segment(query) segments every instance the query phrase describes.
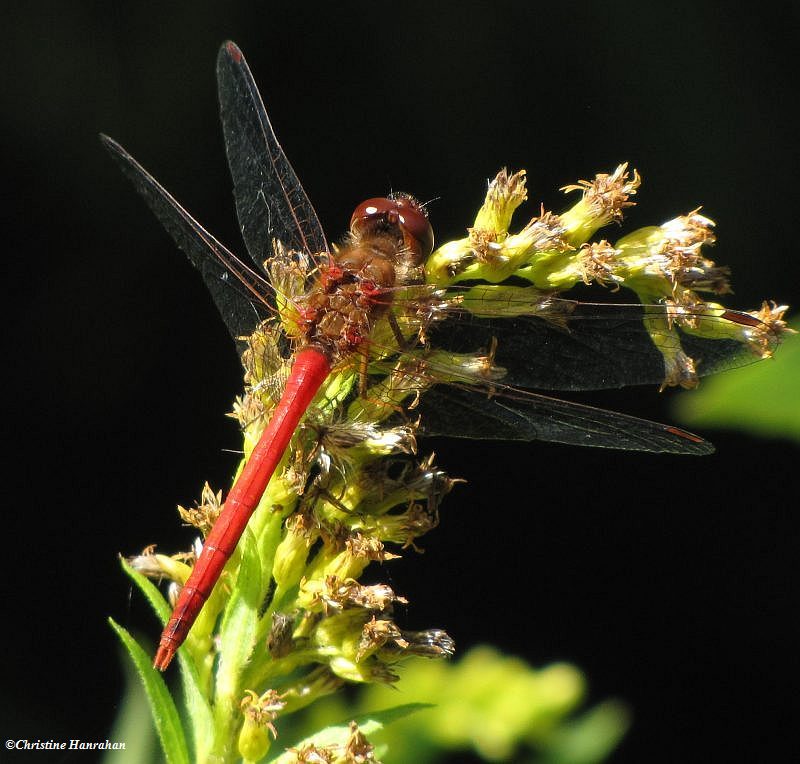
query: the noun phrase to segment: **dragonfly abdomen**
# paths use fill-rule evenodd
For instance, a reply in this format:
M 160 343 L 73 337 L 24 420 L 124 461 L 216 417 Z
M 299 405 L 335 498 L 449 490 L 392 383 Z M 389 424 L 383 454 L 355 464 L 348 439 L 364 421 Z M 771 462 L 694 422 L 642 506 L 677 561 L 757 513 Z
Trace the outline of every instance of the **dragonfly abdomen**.
M 186 583 L 180 593 L 172 615 L 162 634 L 154 662 L 156 669 L 165 670 L 185 638 L 228 560 L 232 554 L 249 520 L 256 508 L 302 417 L 331 370 L 331 363 L 328 355 L 315 346 L 309 346 L 298 351 L 282 397 L 274 411 L 272 417 L 228 495 L 220 515 L 206 538 L 203 549 Z

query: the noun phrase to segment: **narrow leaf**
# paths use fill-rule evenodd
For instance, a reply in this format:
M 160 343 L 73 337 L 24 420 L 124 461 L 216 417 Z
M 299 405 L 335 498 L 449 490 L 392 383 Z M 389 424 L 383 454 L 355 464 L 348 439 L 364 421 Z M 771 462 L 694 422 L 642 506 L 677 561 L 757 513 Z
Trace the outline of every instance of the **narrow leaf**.
M 213 714 L 207 699 L 207 691 L 203 688 L 197 666 L 191 657 L 189 652 L 184 649 L 179 649 L 178 656 L 183 687 L 184 702 L 192 728 L 196 760 L 201 761 L 205 760 L 213 744 Z
M 261 603 L 261 579 L 260 562 L 253 535 L 249 529 L 245 529 L 237 550 L 239 557 L 239 568 L 229 601 L 224 613 L 219 632 L 219 651 L 221 658 L 217 679 L 217 690 L 224 695 L 230 688 L 237 686 L 239 677 L 250 656 L 257 636 L 258 614 Z
M 178 659 L 180 664 L 185 703 L 194 733 L 194 741 L 198 759 L 210 748 L 213 728 L 211 708 L 206 700 L 207 692 L 203 690 L 197 665 L 187 648 L 191 644 L 191 640 L 187 640 L 187 644 L 178 651 Z M 171 613 L 170 607 L 157 587 L 146 577 L 131 567 L 123 558 L 121 562 L 124 571 L 135 583 L 154 609 L 162 624 L 166 623 Z
M 144 761 L 157 761 L 159 744 L 154 726 L 149 720 L 151 715 L 148 700 L 134 667 L 130 661 L 123 659 L 125 671 L 125 687 L 121 705 L 118 711 L 109 739 L 125 742 L 125 750 L 107 750 L 102 758 L 102 764 L 140 764 Z
M 142 681 L 147 695 L 156 729 L 168 764 L 189 764 L 190 759 L 185 736 L 176 707 L 161 675 L 152 667 L 150 657 L 127 631 L 113 620 L 109 619 L 110 624 L 117 634 L 129 654 Z

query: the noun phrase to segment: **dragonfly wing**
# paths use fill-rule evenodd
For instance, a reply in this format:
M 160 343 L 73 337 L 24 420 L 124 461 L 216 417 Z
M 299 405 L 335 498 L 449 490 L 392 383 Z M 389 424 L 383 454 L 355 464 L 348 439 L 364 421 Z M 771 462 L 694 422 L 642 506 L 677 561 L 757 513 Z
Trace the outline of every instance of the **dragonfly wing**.
M 703 455 L 714 452 L 714 446 L 695 435 L 674 427 L 610 411 L 530 393 L 522 393 L 519 398 L 504 395 L 490 398 L 476 391 L 455 387 L 437 388 L 428 391 L 422 396 L 418 410 L 421 417 L 420 429 L 423 434 L 478 439 L 530 441 L 535 440 L 549 441 L 573 445 L 664 453 Z
M 199 271 L 231 335 L 236 339 L 249 335 L 268 314 L 262 295 L 268 293 L 269 287 L 264 279 L 243 263 L 211 234 L 140 164 L 119 144 L 107 136 L 101 134 L 101 141 L 179 247 Z
M 666 358 L 680 350 L 694 360 L 698 377 L 752 363 L 760 358 L 746 342 L 733 340 L 730 332 L 725 336 L 725 320 L 711 316 L 696 316 L 697 333 L 688 333 L 674 323 L 670 331 L 659 335 L 657 346 L 645 326 L 649 320 L 664 322 L 665 308 L 661 306 L 599 304 L 553 300 L 565 308 L 553 318 L 530 316 L 511 318 L 482 318 L 461 313 L 434 325 L 431 330 L 432 344 L 439 348 L 461 353 L 487 349 L 496 341 L 495 363 L 506 370 L 502 382 L 519 387 L 547 390 L 590 390 L 616 388 L 641 384 L 662 384 L 667 374 Z M 751 327 L 761 322 L 749 315 L 727 310 L 728 324 L 738 316 Z M 770 331 L 762 325 L 762 332 Z
M 277 238 L 287 249 L 312 255 L 328 251 L 328 245 L 315 211 L 276 137 L 250 70 L 241 52 L 233 42 L 226 42 L 218 54 L 217 73 L 220 105 L 227 155 L 234 186 L 237 212 L 244 241 L 251 256 L 259 267 L 273 254 L 272 244 Z

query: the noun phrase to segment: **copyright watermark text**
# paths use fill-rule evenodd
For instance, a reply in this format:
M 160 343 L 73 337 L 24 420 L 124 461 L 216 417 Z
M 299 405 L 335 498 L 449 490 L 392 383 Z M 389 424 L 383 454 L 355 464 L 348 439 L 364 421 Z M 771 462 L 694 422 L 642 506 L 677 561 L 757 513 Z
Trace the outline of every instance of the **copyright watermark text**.
M 10 750 L 26 751 L 45 750 L 126 750 L 126 742 L 105 740 L 99 741 L 90 741 L 78 739 L 60 740 L 44 740 L 16 739 L 10 738 L 5 741 L 5 749 Z

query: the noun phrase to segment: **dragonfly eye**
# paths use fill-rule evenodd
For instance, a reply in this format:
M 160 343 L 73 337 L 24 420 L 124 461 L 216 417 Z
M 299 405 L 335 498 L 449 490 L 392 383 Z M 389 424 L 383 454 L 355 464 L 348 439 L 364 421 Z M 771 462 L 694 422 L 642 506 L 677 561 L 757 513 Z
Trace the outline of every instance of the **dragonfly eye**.
M 352 216 L 350 226 L 352 233 L 363 234 L 380 226 L 395 226 L 400 229 L 405 245 L 410 248 L 421 262 L 433 251 L 434 236 L 426 211 L 418 201 L 410 195 L 398 192 L 386 197 L 369 199 L 358 205 Z

